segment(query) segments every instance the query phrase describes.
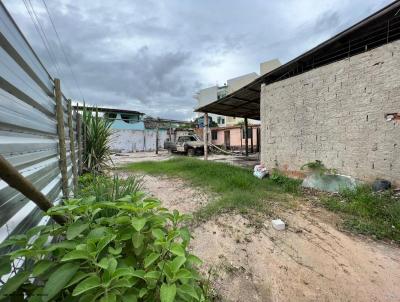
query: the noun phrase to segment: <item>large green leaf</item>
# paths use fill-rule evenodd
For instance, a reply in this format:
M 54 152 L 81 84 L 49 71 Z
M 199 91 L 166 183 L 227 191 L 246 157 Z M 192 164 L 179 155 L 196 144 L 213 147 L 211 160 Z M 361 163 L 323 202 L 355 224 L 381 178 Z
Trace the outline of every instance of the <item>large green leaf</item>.
M 137 232 L 132 235 L 132 243 L 135 249 L 139 248 L 143 245 L 144 239 L 144 235 L 138 232 Z
M 117 301 L 117 297 L 114 293 L 110 293 L 106 296 L 103 296 L 100 300 L 100 302 L 115 302 Z
M 49 301 L 59 293 L 68 283 L 79 269 L 79 264 L 73 263 L 66 263 L 60 267 L 50 275 L 48 280 L 45 285 L 43 291 L 43 302 Z
M 68 240 L 72 240 L 73 239 L 79 235 L 89 227 L 89 224 L 87 223 L 83 223 L 79 221 L 77 221 L 70 225 L 69 226 L 66 233 L 66 236 Z
M 40 260 L 35 264 L 33 269 L 32 272 L 32 276 L 35 277 L 39 276 L 44 273 L 51 267 L 56 265 L 57 264 L 52 261 L 48 260 Z
M 160 271 L 149 271 L 151 272 L 147 272 L 144 277 L 146 279 L 158 279 L 160 277 L 161 273 Z
M 78 250 L 74 250 L 70 252 L 64 255 L 64 256 L 61 260 L 62 262 L 79 259 L 88 259 L 90 256 L 88 252 L 86 251 Z
M 162 255 L 159 253 L 154 253 L 154 252 L 150 254 L 144 259 L 144 267 L 146 268 L 148 267 Z
M 160 292 L 160 296 L 161 302 L 174 302 L 175 297 L 176 293 L 176 285 L 174 284 L 169 285 L 164 283 L 164 284 L 161 285 Z
M 143 228 L 145 225 L 147 221 L 147 219 L 143 217 L 141 218 L 140 218 L 134 217 L 136 218 L 132 218 L 131 222 L 133 227 L 134 227 L 137 232 L 140 232 Z
M 191 254 L 187 256 L 187 261 L 190 263 L 198 265 L 200 265 L 204 262 L 201 259 L 194 255 Z
M 92 276 L 90 277 L 85 279 L 78 284 L 75 288 L 72 294 L 73 296 L 77 296 L 87 291 L 97 287 L 101 286 L 101 281 L 99 277 L 97 276 Z
M 152 233 L 153 237 L 159 240 L 163 239 L 165 236 L 165 232 L 158 228 L 154 229 L 153 228 Z
M 178 279 L 184 280 L 185 279 L 191 279 L 193 276 L 191 272 L 189 270 L 185 269 L 181 269 L 175 274 L 175 278 Z
M 52 244 L 48 247 L 45 249 L 50 252 L 51 252 L 57 249 L 69 249 L 67 250 L 73 249 L 77 246 L 77 242 L 73 241 L 63 241 L 58 243 Z
M 2 276 L 10 272 L 11 270 L 11 260 L 9 256 L 1 256 L 0 259 L 0 276 Z
M 23 271 L 16 274 L 16 275 L 11 278 L 7 280 L 6 284 L 3 285 L 0 290 L 0 300 L 1 300 L 15 292 L 28 278 L 30 274 L 29 272 Z
M 179 285 L 177 289 L 178 293 L 182 293 L 188 295 L 193 298 L 197 300 L 199 300 L 198 296 L 193 286 L 191 286 L 187 284 L 182 284 L 184 285 Z
M 172 243 L 171 246 L 170 251 L 174 254 L 178 256 L 185 256 L 185 251 L 184 249 L 180 244 L 176 243 Z
M 170 265 L 169 265 L 173 273 L 176 273 L 186 261 L 186 258 L 182 256 L 177 256 L 171 263 L 170 261 Z

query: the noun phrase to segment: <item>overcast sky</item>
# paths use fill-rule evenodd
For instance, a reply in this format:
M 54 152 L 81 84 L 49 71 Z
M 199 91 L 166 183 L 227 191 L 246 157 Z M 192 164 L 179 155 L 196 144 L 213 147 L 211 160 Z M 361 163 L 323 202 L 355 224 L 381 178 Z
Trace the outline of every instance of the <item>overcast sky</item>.
M 223 85 L 227 79 L 251 72 L 259 72 L 259 63 L 277 57 L 283 64 L 391 2 L 387 0 L 247 0 L 108 0 L 45 0 L 57 28 L 83 96 L 87 103 L 141 111 L 156 117 L 183 119 L 191 119 L 196 102 L 192 95 L 199 89 L 218 84 Z M 4 0 L 5 5 L 51 74 L 60 78 L 66 95 L 76 100 L 81 100 L 81 95 L 66 64 L 45 9 L 42 0 L 30 0 L 33 7 L 49 40 L 59 66 L 57 71 L 36 30 L 24 3 L 30 4 L 28 0 Z

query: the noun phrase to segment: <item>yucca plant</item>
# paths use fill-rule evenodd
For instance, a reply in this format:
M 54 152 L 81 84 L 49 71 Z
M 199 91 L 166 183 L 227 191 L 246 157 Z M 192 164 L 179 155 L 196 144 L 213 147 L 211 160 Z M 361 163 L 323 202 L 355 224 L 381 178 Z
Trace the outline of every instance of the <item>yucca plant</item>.
M 84 107 L 83 114 L 83 119 L 84 123 L 83 125 L 85 133 L 86 133 L 85 138 L 84 163 L 86 170 L 90 172 L 101 172 L 104 168 L 108 167 L 111 160 L 111 153 L 109 145 L 111 134 L 111 126 L 112 122 L 99 116 L 97 107 L 95 110 L 90 110 Z

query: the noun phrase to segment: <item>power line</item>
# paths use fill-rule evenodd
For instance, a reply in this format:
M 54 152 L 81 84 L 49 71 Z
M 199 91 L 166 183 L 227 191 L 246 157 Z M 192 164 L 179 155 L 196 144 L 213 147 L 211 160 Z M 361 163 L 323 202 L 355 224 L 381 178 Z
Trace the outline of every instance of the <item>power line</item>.
M 28 0 L 28 2 L 39 26 L 43 35 L 44 39 L 47 43 L 48 47 L 54 58 L 56 70 L 57 68 L 59 75 L 60 78 L 62 74 L 66 74 L 63 72 L 61 72 L 62 70 L 61 66 L 57 63 L 57 58 L 56 53 L 51 46 L 51 45 L 45 31 L 35 10 L 31 2 L 31 0 Z M 71 94 L 71 91 L 66 83 L 64 83 L 64 85 L 69 94 Z
M 54 22 L 46 3 L 45 0 L 42 0 L 43 3 L 45 8 L 48 15 L 53 28 L 56 34 L 56 36 L 63 54 L 68 66 L 76 85 L 82 98 L 84 102 L 85 100 L 82 91 L 74 73 L 67 55 L 65 51 L 64 50 L 63 43 L 62 43 Z
M 61 73 L 61 68 L 58 64 L 57 62 L 57 58 L 54 51 L 53 50 L 38 16 L 31 2 L 31 0 L 23 0 L 25 6 L 29 14 L 37 32 L 38 33 L 53 64 L 55 69 L 56 73 L 58 73 L 58 77 L 61 77 L 62 71 Z M 69 94 L 71 94 L 70 91 L 69 87 L 65 82 L 64 85 Z M 29 8 L 30 5 L 30 10 Z

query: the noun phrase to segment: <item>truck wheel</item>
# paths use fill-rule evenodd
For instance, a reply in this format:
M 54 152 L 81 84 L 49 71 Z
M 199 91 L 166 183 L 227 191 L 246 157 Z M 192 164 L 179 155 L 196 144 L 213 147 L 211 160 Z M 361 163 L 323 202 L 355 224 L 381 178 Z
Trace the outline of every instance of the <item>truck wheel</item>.
M 195 154 L 195 149 L 191 148 L 187 150 L 188 157 L 189 156 L 194 156 Z

